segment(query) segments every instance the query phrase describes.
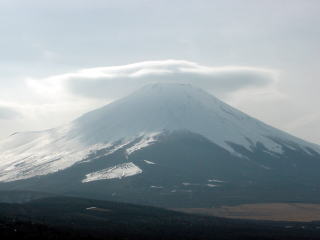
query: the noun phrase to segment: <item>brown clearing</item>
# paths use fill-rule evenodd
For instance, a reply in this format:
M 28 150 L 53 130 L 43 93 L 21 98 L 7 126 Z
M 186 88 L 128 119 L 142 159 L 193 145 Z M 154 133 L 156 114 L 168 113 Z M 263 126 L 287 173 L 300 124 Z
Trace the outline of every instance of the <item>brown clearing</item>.
M 234 206 L 225 206 L 214 208 L 193 208 L 173 209 L 187 213 L 207 215 L 214 216 L 230 218 L 239 219 L 271 220 L 274 221 L 298 221 L 303 222 L 320 221 L 320 204 L 312 204 L 290 203 L 266 203 L 262 204 L 246 204 Z

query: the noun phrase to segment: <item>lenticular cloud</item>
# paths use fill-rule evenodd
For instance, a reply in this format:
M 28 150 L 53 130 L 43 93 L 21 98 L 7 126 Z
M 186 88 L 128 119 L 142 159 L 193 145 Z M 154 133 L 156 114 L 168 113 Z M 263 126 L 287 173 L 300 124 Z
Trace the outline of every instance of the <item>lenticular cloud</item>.
M 267 69 L 251 67 L 228 66 L 222 67 L 213 67 L 205 66 L 192 62 L 180 60 L 167 60 L 163 61 L 149 61 L 120 66 L 99 67 L 95 68 L 83 69 L 76 72 L 53 76 L 45 79 L 37 80 L 31 80 L 32 84 L 44 92 L 57 91 L 63 91 L 68 94 L 83 97 L 112 100 L 126 95 L 149 83 L 169 82 L 184 83 L 188 83 L 205 89 L 217 95 L 227 94 L 242 89 L 256 87 L 264 87 L 273 83 L 276 75 L 275 71 Z

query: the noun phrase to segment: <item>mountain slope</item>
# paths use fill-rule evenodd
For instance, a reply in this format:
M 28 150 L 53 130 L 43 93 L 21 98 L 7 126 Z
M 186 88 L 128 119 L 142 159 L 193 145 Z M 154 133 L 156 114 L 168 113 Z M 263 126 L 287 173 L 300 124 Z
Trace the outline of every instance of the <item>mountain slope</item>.
M 185 130 L 200 134 L 216 144 L 235 154 L 239 152 L 231 146 L 235 144 L 242 146 L 251 151 L 260 143 L 271 153 L 282 153 L 282 148 L 280 142 L 290 148 L 300 149 L 310 154 L 320 153 L 319 146 L 308 143 L 273 128 L 240 112 L 201 90 L 188 85 L 174 84 L 154 84 L 146 87 L 125 98 L 99 109 L 86 114 L 64 127 L 41 132 L 18 133 L 0 143 L 0 181 L 10 181 L 28 178 L 39 175 L 43 175 L 64 169 L 84 159 L 92 152 L 109 147 L 110 151 L 114 151 L 115 142 L 122 141 L 121 147 L 133 141 L 138 137 L 145 136 L 143 141 L 152 141 L 152 136 L 164 131 Z
M 307 194 L 313 201 L 320 164 L 320 147 L 297 138 L 267 125 L 235 109 L 202 90 L 184 84 L 153 84 L 145 87 L 127 97 L 114 102 L 104 107 L 88 113 L 65 126 L 41 132 L 17 133 L 0 144 L 0 189 L 8 189 L 12 188 L 45 191 L 50 188 L 59 193 L 70 193 L 78 195 L 156 205 L 165 205 L 176 204 L 183 199 L 185 205 L 199 204 L 207 206 L 212 204 L 212 199 L 219 195 L 220 202 L 236 193 L 248 201 L 254 201 L 260 198 L 272 200 L 276 195 L 280 201 L 290 197 L 300 202 Z M 275 187 L 274 194 L 269 195 L 271 187 Z

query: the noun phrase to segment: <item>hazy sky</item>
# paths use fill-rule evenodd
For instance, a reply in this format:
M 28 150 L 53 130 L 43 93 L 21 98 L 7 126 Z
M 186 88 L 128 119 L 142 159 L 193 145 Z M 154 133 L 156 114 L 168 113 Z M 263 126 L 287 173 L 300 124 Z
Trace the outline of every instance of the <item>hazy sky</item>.
M 16 131 L 38 130 L 54 127 L 67 122 L 87 111 L 120 97 L 149 82 L 158 81 L 185 81 L 206 89 L 237 108 L 267 123 L 310 141 L 320 144 L 320 83 L 319 79 L 320 75 L 320 1 L 316 0 L 141 0 L 19 0 L 0 0 L 0 139 Z

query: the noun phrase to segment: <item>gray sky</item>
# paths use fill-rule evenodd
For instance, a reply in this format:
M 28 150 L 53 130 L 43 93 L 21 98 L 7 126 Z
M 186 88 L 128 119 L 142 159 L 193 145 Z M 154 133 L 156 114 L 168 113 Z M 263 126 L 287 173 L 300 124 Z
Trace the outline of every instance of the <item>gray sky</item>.
M 54 0 L 0 0 L 0 139 L 16 131 L 38 130 L 54 127 L 67 122 L 85 112 L 122 96 L 150 81 L 186 81 L 206 89 L 230 104 L 249 114 L 274 126 L 310 141 L 320 144 L 320 113 L 319 109 L 320 93 L 320 58 L 320 1 L 316 0 L 128 0 Z

